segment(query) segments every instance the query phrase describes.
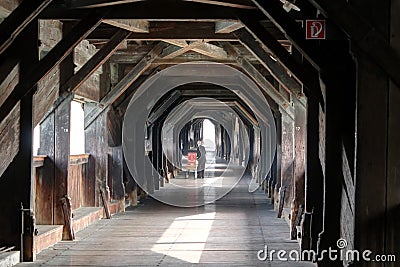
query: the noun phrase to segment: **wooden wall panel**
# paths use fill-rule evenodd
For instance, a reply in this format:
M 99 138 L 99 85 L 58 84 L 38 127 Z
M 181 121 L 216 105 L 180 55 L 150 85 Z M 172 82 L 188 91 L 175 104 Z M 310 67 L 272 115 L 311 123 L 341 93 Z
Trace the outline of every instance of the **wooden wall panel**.
M 68 195 L 71 199 L 72 209 L 76 209 L 82 207 L 84 191 L 85 187 L 83 185 L 85 179 L 84 178 L 86 177 L 83 177 L 84 173 L 83 168 L 85 168 L 85 166 L 81 164 L 77 165 L 70 165 L 69 168 L 69 176 L 68 187 Z
M 36 224 L 41 225 L 48 225 L 53 224 L 53 197 L 54 183 L 53 176 L 47 178 L 47 171 L 46 167 L 50 164 L 50 159 L 46 157 L 45 162 L 43 167 L 37 168 L 34 169 L 35 185 L 35 192 L 34 190 L 35 196 L 34 200 L 35 202 L 35 214 Z

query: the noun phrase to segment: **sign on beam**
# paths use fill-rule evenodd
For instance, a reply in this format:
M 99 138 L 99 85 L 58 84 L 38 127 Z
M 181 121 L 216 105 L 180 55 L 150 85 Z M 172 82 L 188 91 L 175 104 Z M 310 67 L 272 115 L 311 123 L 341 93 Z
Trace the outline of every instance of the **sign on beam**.
M 326 39 L 326 24 L 325 20 L 306 20 L 306 39 Z

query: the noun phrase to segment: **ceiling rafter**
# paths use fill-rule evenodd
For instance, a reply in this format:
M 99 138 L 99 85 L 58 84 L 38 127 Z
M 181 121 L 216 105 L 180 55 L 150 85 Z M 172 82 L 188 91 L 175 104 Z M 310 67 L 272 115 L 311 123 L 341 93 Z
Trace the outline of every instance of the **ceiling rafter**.
M 315 68 L 319 71 L 323 63 L 323 54 L 319 46 L 314 43 L 308 42 L 305 38 L 305 30 L 294 20 L 287 13 L 282 7 L 279 1 L 252 0 L 253 3 L 263 12 L 265 16 L 273 22 L 275 26 L 281 30 L 285 35 L 293 44 L 313 66 Z
M 194 2 L 208 4 L 214 5 L 223 6 L 234 8 L 247 9 L 256 9 L 256 7 L 250 2 L 252 1 L 244 0 L 183 0 L 189 2 Z
M 160 41 L 155 47 L 138 62 L 133 69 L 128 72 L 111 90 L 102 99 L 98 105 L 98 108 L 93 109 L 90 113 L 85 116 L 85 129 L 103 112 L 123 94 L 143 73 L 150 67 L 152 62 L 161 54 L 166 46 L 166 44 Z
M 105 19 L 107 20 L 103 20 L 103 23 L 111 25 L 120 28 L 133 32 L 142 33 L 149 33 L 149 22 L 144 20 L 123 19 Z
M 292 117 L 294 116 L 293 106 L 288 101 L 258 70 L 245 58 L 239 55 L 233 47 L 228 43 L 224 43 L 225 48 L 232 56 L 236 58 L 239 65 L 257 84 L 263 90 L 284 110 Z
M 19 34 L 24 30 L 26 26 L 38 16 L 41 11 L 45 9 L 53 0 L 36 0 L 34 1 L 23 1 L 4 21 L 0 23 L 0 54 L 2 54 L 12 43 Z
M 260 62 L 271 74 L 288 92 L 294 92 L 295 94 L 302 93 L 302 87 L 294 78 L 290 76 L 287 70 L 268 53 L 262 48 L 259 42 L 244 28 L 234 32 L 234 33 L 238 38 L 241 43 L 257 58 L 258 58 Z
M 81 67 L 65 84 L 61 86 L 61 93 L 66 91 L 71 92 L 75 92 L 79 87 L 81 85 L 102 65 L 110 58 L 113 53 L 124 40 L 129 36 L 130 32 L 125 30 L 118 30 L 111 40 L 106 44 Z
M 37 65 L 33 66 L 29 73 L 28 78 L 21 81 L 14 89 L 0 108 L 0 122 L 7 116 L 22 97 L 31 91 L 34 86 L 40 81 L 69 55 L 78 43 L 85 39 L 89 33 L 101 23 L 102 14 L 92 13 L 80 22 L 52 49 L 50 51 Z
M 144 0 L 70 0 L 68 1 L 67 2 L 67 7 L 72 8 L 93 8 L 110 6 L 124 4 L 138 2 Z
M 279 62 L 292 74 L 296 77 L 297 81 L 301 82 L 304 86 L 305 90 L 309 90 L 309 96 L 314 95 L 321 100 L 322 98 L 320 91 L 318 76 L 315 69 L 297 61 L 293 57 L 283 45 L 273 37 L 271 33 L 257 21 L 250 18 L 240 17 L 241 21 L 245 26 L 247 30 L 252 34 L 255 39 L 266 47 L 270 53 L 274 55 Z M 297 87 L 291 87 L 297 97 L 302 97 L 304 91 Z
M 243 24 L 239 21 L 219 21 L 215 22 L 215 33 L 230 33 L 239 29 L 243 27 Z

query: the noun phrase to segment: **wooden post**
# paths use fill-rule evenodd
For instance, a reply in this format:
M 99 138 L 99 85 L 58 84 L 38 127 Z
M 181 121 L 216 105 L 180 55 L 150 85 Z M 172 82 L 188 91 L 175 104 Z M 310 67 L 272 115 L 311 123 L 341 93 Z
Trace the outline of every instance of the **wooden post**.
M 337 43 L 335 44 L 326 44 L 327 62 L 330 62 L 320 73 L 321 86 L 323 94 L 325 97 L 325 114 L 324 118 L 325 122 L 321 126 L 321 131 L 320 144 L 324 149 L 320 150 L 320 155 L 324 177 L 324 198 L 323 196 L 324 208 L 323 230 L 320 234 L 319 244 L 318 248 L 320 252 L 337 246 L 337 241 L 342 237 L 341 224 L 341 215 L 344 210 L 342 205 L 343 195 L 343 187 L 342 144 L 343 133 L 342 126 L 345 117 L 344 110 L 337 108 L 343 104 L 342 97 L 353 90 L 355 85 L 351 59 L 347 52 L 345 43 Z M 340 260 L 333 261 L 325 257 L 322 262 L 327 266 L 337 266 L 340 262 Z M 336 78 L 341 76 L 341 80 Z M 342 83 L 342 79 L 347 82 Z
M 291 204 L 292 200 L 294 169 L 294 123 L 293 119 L 288 116 L 283 110 L 282 113 L 282 134 L 281 132 L 282 140 L 282 157 L 281 168 L 282 172 L 281 183 L 281 190 L 284 186 L 286 189 L 284 204 L 284 208 L 289 208 Z
M 20 126 L 19 138 L 20 142 L 15 169 L 15 177 L 18 182 L 17 183 L 16 189 L 19 193 L 19 200 L 25 209 L 29 209 L 30 212 L 25 213 L 24 223 L 23 227 L 25 227 L 23 237 L 23 252 L 22 257 L 23 261 L 34 261 L 36 257 L 34 250 L 34 235 L 35 221 L 33 212 L 34 204 L 34 192 L 32 146 L 33 148 L 33 94 L 37 89 L 36 85 L 32 91 L 23 97 L 20 102 L 20 116 L 19 120 Z M 34 21 L 28 26 L 26 35 L 23 35 L 21 40 L 20 47 L 23 54 L 20 67 L 20 80 L 27 79 L 28 71 L 34 64 L 37 64 L 39 58 L 38 51 L 38 21 Z M 31 40 L 31 45 L 25 47 L 22 40 L 26 38 Z M 16 210 L 15 214 L 19 214 Z
M 54 197 L 53 201 L 54 211 L 54 224 L 64 224 L 63 239 L 72 241 L 73 237 L 69 232 L 69 226 L 65 224 L 65 219 L 63 210 L 64 206 L 62 199 L 66 196 L 68 196 L 68 176 L 70 160 L 70 131 L 71 109 L 71 102 L 72 98 L 68 96 L 54 111 L 54 163 L 55 167 L 54 182 Z M 60 85 L 62 84 L 73 75 L 74 69 L 74 63 L 73 54 L 69 54 L 60 64 Z M 65 24 L 63 28 L 63 37 L 67 36 L 72 27 L 71 24 Z M 63 94 L 65 92 L 60 91 L 59 94 Z
M 99 189 L 102 188 L 106 190 L 108 173 L 108 148 L 107 119 L 107 112 L 103 112 L 97 117 L 91 125 L 85 129 L 85 151 L 91 155 L 91 159 L 88 165 L 88 183 L 90 183 L 89 187 L 92 191 L 89 192 L 90 201 L 90 205 L 97 207 L 101 205 L 101 199 Z M 96 105 L 89 103 L 85 103 L 85 116 L 93 109 L 99 109 Z
M 305 215 L 302 224 L 303 225 L 301 247 L 302 250 L 310 249 L 317 251 L 318 234 L 322 231 L 323 209 L 323 178 L 322 169 L 319 156 L 319 143 L 320 137 L 319 133 L 320 119 L 320 113 L 322 116 L 322 111 L 317 98 L 310 95 L 307 100 L 307 129 L 306 152 L 306 167 L 305 196 Z M 310 229 L 306 227 L 312 227 Z
M 304 207 L 304 199 L 305 191 L 304 187 L 305 181 L 305 156 L 306 134 L 306 110 L 302 103 L 301 103 L 299 99 L 295 98 L 293 99 L 295 110 L 295 129 L 294 133 L 295 145 L 295 166 L 294 170 L 293 193 L 293 197 L 291 214 L 291 239 L 293 240 L 297 239 L 297 228 L 296 220 L 300 204 Z
M 400 150 L 395 148 L 400 147 L 399 129 L 400 113 L 400 105 L 397 104 L 400 99 L 400 87 L 395 85 L 392 81 L 389 85 L 389 110 L 388 133 L 389 131 L 388 140 L 388 182 L 387 189 L 388 187 L 387 203 L 386 248 L 387 249 L 386 253 L 397 253 L 396 256 L 398 262 L 400 258 L 400 255 L 397 244 L 400 239 L 400 232 L 398 226 L 398 221 L 400 217 L 400 182 L 398 178 L 398 174 L 400 154 Z M 391 11 L 391 45 L 399 54 L 400 50 L 400 44 L 398 36 L 400 32 L 399 21 L 400 18 L 396 15 L 400 3 L 398 2 L 392 2 Z M 388 267 L 395 267 L 396 263 L 388 263 Z
M 387 174 L 387 163 L 388 148 L 393 151 L 388 145 L 388 96 L 389 92 L 387 76 L 380 68 L 361 55 L 357 55 L 358 74 L 357 105 L 357 146 L 355 192 L 355 205 L 354 248 L 362 250 L 367 249 L 379 254 L 384 252 L 385 245 L 386 219 L 385 217 L 388 185 Z M 392 134 L 391 135 L 391 142 L 395 141 Z M 368 266 L 366 264 L 359 266 Z
M 276 157 L 276 180 L 273 195 L 274 193 L 274 209 L 278 211 L 279 201 L 279 190 L 281 186 L 282 164 L 282 152 L 281 154 L 282 148 L 282 117 L 280 112 L 276 112 L 276 121 L 275 119 L 276 125 L 276 152 L 277 150 Z
M 65 221 L 63 213 L 61 199 L 68 194 L 68 178 L 70 147 L 70 123 L 71 101 L 71 97 L 62 102 L 62 104 L 57 107 L 54 112 L 54 158 L 55 171 L 54 180 L 54 197 L 53 201 L 54 211 L 54 224 L 64 224 Z M 64 227 L 63 238 L 69 240 L 70 236 L 66 227 Z
M 67 196 L 60 198 L 60 200 L 62 209 L 64 217 L 64 231 L 66 231 L 67 235 L 68 236 L 63 237 L 63 239 L 70 240 L 74 240 L 75 238 L 74 229 L 73 231 L 72 217 L 73 219 L 72 213 L 71 198 Z

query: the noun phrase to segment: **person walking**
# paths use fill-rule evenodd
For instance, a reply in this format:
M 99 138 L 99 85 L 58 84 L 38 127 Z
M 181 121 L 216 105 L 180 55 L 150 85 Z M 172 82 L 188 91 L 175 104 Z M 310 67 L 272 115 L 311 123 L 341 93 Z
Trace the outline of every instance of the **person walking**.
M 206 161 L 206 151 L 204 146 L 202 140 L 200 140 L 196 143 L 198 144 L 197 150 L 199 155 L 198 155 L 197 159 L 198 163 L 197 168 L 197 177 L 200 178 L 204 178 L 204 174 Z

